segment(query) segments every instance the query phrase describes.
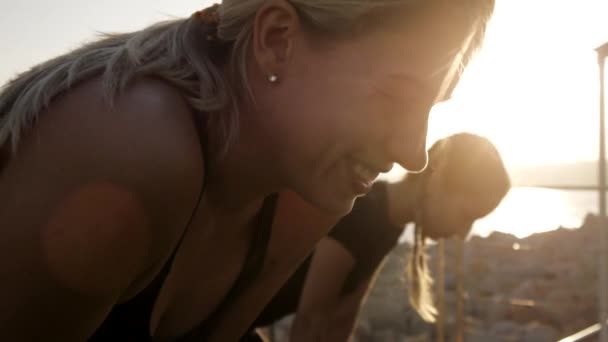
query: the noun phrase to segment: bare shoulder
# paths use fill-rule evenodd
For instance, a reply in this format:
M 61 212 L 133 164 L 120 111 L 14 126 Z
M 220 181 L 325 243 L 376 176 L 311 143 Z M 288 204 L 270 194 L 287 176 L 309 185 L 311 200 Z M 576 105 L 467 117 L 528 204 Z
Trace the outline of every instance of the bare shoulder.
M 62 341 L 85 340 L 139 275 L 156 265 L 170 253 L 186 225 L 198 197 L 203 177 L 203 158 L 191 111 L 178 91 L 158 81 L 145 79 L 133 82 L 111 107 L 102 100 L 102 89 L 99 82 L 94 80 L 80 85 L 54 100 L 39 117 L 35 126 L 24 134 L 16 154 L 0 172 L 0 276 L 0 292 L 3 304 L 0 310 L 0 340 L 38 340 L 53 336 Z
M 152 233 L 159 234 L 159 243 L 172 241 L 172 235 L 179 235 L 195 203 L 202 183 L 203 173 L 203 158 L 197 130 L 193 120 L 193 113 L 178 90 L 159 80 L 147 78 L 133 81 L 110 107 L 103 99 L 101 84 L 98 79 L 84 84 L 57 100 L 41 118 L 35 135 L 38 142 L 45 141 L 45 154 L 74 165 L 81 177 L 113 179 L 129 188 L 143 200 L 153 222 L 159 224 Z M 84 183 L 92 181 L 83 178 Z
M 109 149 L 115 157 L 133 152 L 159 155 L 156 159 L 185 156 L 184 152 L 198 152 L 199 145 L 193 119 L 193 113 L 178 90 L 158 80 L 146 78 L 133 81 L 114 101 L 112 107 L 104 100 L 102 86 L 100 80 L 92 80 L 77 87 L 55 100 L 47 112 L 42 114 L 37 130 L 41 134 L 61 131 L 63 135 L 74 133 L 74 139 L 81 139 L 86 148 Z M 54 126 L 52 132 L 45 131 L 49 126 Z M 104 144 L 100 144 L 99 138 L 107 139 Z M 144 158 L 134 158 L 133 161 L 140 161 Z M 127 150 L 122 144 L 129 144 Z M 200 157 L 200 152 L 196 154 Z

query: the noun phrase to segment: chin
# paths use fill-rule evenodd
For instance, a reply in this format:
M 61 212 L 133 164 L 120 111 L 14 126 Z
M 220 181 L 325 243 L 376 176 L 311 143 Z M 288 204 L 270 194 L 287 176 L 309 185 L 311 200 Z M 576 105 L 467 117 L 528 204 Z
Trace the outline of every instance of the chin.
M 355 202 L 355 198 L 349 200 L 345 200 L 325 201 L 325 203 L 320 203 L 321 209 L 325 211 L 334 215 L 345 216 L 349 214 L 352 210 Z
M 334 192 L 327 191 L 328 189 L 324 189 L 325 191 L 320 191 L 316 192 L 310 191 L 306 191 L 300 192 L 300 195 L 313 206 L 326 213 L 335 216 L 344 216 L 350 213 L 355 203 L 356 197 L 350 197 L 346 198 Z

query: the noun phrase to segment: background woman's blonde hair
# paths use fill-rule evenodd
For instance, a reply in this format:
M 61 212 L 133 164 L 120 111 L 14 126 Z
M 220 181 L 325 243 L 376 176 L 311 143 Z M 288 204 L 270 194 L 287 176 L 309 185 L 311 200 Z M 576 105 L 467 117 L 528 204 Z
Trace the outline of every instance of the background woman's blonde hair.
M 442 191 L 446 193 L 482 194 L 489 195 L 497 205 L 510 189 L 510 178 L 498 151 L 495 147 L 487 138 L 468 133 L 459 133 L 437 141 L 429 150 L 429 166 L 424 172 L 417 174 L 408 174 L 406 180 L 411 183 L 418 195 L 417 203 L 424 203 L 426 181 L 435 170 L 442 169 L 440 182 Z M 437 313 L 434 305 L 432 293 L 432 278 L 428 268 L 427 257 L 425 253 L 425 237 L 423 223 L 417 218 L 415 229 L 414 245 L 407 265 L 408 295 L 411 304 L 414 308 L 425 321 L 433 322 Z M 465 238 L 471 227 L 465 227 L 467 231 L 453 231 L 448 233 Z
M 53 98 L 80 82 L 98 76 L 102 76 L 104 90 L 109 103 L 135 77 L 147 76 L 161 79 L 180 89 L 193 109 L 210 114 L 209 119 L 210 134 L 217 134 L 224 150 L 236 139 L 239 120 L 238 103 L 250 93 L 247 80 L 246 65 L 255 15 L 264 0 L 224 0 L 219 8 L 219 23 L 217 27 L 217 36 L 221 46 L 229 46 L 226 58 L 213 59 L 202 35 L 204 28 L 199 16 L 159 23 L 139 31 L 130 33 L 105 35 L 101 40 L 87 44 L 69 53 L 43 63 L 19 75 L 3 87 L 0 96 L 0 151 L 16 150 L 20 137 L 24 131 L 34 123 L 41 111 L 45 109 Z M 375 13 L 381 18 L 382 12 L 389 13 L 399 6 L 411 6 L 413 12 L 416 7 L 443 0 L 289 0 L 306 24 L 317 32 L 327 34 L 347 32 Z M 493 10 L 495 0 L 453 0 L 454 4 L 463 8 L 471 17 L 471 36 L 463 50 L 462 64 L 466 63 L 475 49 L 481 44 L 487 21 Z M 228 63 L 237 80 L 225 80 L 220 71 L 220 63 Z

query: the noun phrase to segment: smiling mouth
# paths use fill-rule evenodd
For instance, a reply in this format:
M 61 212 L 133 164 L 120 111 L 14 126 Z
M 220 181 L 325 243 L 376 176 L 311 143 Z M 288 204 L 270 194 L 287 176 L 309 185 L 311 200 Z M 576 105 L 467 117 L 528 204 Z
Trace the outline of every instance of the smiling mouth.
M 355 193 L 360 194 L 365 194 L 369 192 L 375 180 L 379 176 L 380 172 L 370 167 L 363 163 L 358 161 L 354 161 L 352 166 L 353 182 L 353 186 Z
M 378 177 L 379 173 L 379 172 L 375 170 L 370 168 L 359 162 L 355 162 L 353 169 L 354 172 L 358 178 L 365 181 L 372 182 Z

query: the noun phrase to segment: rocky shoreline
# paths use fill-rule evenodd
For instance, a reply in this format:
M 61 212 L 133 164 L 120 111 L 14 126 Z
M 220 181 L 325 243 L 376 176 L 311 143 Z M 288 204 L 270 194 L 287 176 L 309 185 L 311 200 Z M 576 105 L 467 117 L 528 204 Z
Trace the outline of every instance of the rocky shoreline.
M 560 228 L 551 232 L 540 233 L 521 239 L 511 235 L 496 232 L 485 238 L 473 237 L 464 244 L 465 332 L 465 341 L 470 342 L 494 341 L 553 342 L 587 327 L 597 322 L 598 304 L 598 289 L 599 227 L 596 217 L 589 215 L 579 229 Z M 401 244 L 389 254 L 361 312 L 353 342 L 381 341 L 385 342 L 402 341 L 436 341 L 434 326 L 423 322 L 413 311 L 407 301 L 407 286 L 403 276 L 410 245 Z M 446 244 L 445 302 L 446 310 L 446 341 L 454 341 L 456 296 L 455 258 L 456 244 L 450 240 Z M 290 318 L 274 326 L 275 341 L 286 341 Z M 432 246 L 427 250 L 434 273 L 436 248 Z

